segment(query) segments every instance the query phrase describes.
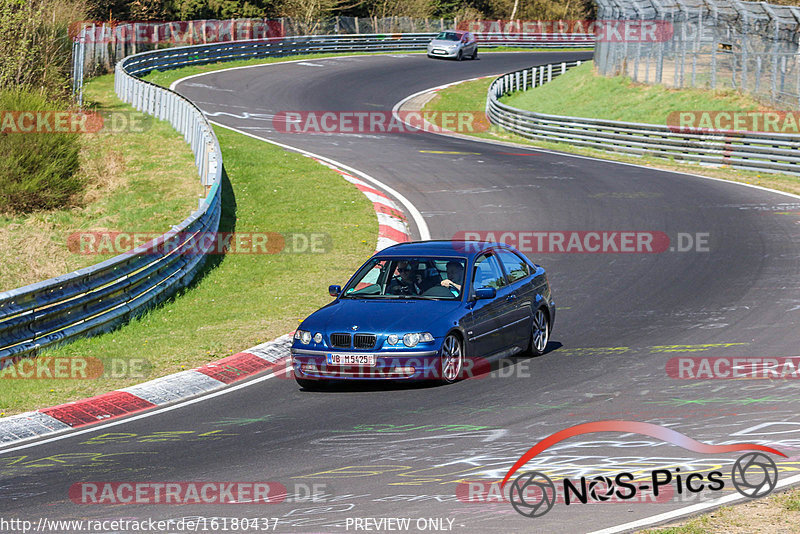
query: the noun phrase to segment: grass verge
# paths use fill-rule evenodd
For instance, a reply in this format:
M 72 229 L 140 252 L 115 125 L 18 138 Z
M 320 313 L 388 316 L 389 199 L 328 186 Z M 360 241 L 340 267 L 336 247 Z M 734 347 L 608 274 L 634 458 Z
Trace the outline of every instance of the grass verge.
M 751 110 L 759 107 L 754 100 L 737 94 L 697 90 L 688 91 L 634 84 L 624 77 L 606 78 L 593 75 L 590 64 L 570 70 L 544 86 L 508 97 L 502 102 L 540 112 L 557 115 L 567 115 L 664 124 L 667 113 L 674 110 L 699 109 Z M 639 157 L 574 146 L 569 144 L 530 140 L 492 125 L 489 130 L 470 134 L 476 137 L 519 144 L 621 162 L 632 163 L 665 170 L 695 174 L 761 186 L 800 195 L 800 178 L 791 175 L 759 173 L 723 167 L 710 167 L 650 156 Z M 430 112 L 453 111 L 482 112 L 485 108 L 487 90 L 493 79 L 488 78 L 458 84 L 437 92 L 423 109 Z M 614 98 L 598 98 L 605 88 L 613 89 Z
M 730 534 L 781 533 L 800 532 L 800 489 L 795 489 L 734 506 L 721 507 L 715 511 L 659 528 L 641 531 L 644 534 L 714 534 L 723 532 Z
M 104 129 L 97 133 L 80 135 L 80 167 L 76 176 L 85 183 L 85 188 L 73 205 L 62 209 L 39 211 L 24 215 L 0 214 L 0 291 L 16 288 L 92 265 L 111 256 L 73 254 L 67 247 L 67 237 L 74 232 L 97 230 L 113 230 L 139 232 L 162 232 L 189 215 L 203 192 L 197 173 L 191 151 L 180 136 L 166 123 L 150 119 L 117 100 L 113 93 L 113 75 L 107 75 L 92 80 L 85 86 L 85 96 L 90 109 L 106 114 L 116 113 L 117 128 Z M 136 131 L 124 131 L 130 120 L 136 121 Z
M 306 315 L 330 300 L 326 287 L 332 283 L 343 283 L 374 250 L 377 234 L 377 222 L 370 202 L 340 175 L 308 158 L 222 128 L 216 128 L 224 159 L 222 232 L 276 232 L 290 234 L 324 233 L 329 246 L 325 253 L 230 254 L 210 257 L 201 276 L 192 287 L 116 331 L 63 346 L 39 356 L 97 358 L 109 365 L 133 357 L 147 360 L 146 374 L 89 380 L 41 379 L 31 380 L 0 378 L 0 415 L 8 415 L 90 396 L 189 368 L 230 355 L 293 330 Z M 167 157 L 156 157 L 140 148 L 144 175 L 162 171 Z M 170 129 L 172 137 L 192 156 L 181 137 Z M 109 99 L 114 87 L 105 88 Z M 175 223 L 175 212 L 169 220 Z
M 697 89 L 673 89 L 659 85 L 638 84 L 624 76 L 608 77 L 593 74 L 593 62 L 586 62 L 536 89 L 517 92 L 500 100 L 504 103 L 514 107 L 543 113 L 666 125 L 666 115 L 672 111 L 700 110 L 719 111 L 748 111 L 762 108 L 757 101 L 743 94 L 728 90 L 716 91 Z

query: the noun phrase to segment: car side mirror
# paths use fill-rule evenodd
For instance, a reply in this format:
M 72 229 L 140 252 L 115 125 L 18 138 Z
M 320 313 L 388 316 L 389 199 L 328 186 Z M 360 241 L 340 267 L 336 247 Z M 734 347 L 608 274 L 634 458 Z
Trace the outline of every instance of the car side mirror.
M 496 289 L 492 287 L 485 287 L 474 290 L 474 294 L 477 300 L 488 299 L 494 299 L 496 296 Z
M 341 294 L 342 289 L 340 285 L 330 285 L 329 288 L 329 295 L 333 297 L 337 297 Z

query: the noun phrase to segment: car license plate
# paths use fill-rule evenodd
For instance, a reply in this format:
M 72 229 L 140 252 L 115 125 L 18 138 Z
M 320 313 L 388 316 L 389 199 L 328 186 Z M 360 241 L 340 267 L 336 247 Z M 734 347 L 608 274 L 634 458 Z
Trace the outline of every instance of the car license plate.
M 438 54 L 442 55 L 446 54 L 446 51 L 444 50 L 439 49 L 435 49 L 432 51 L 434 54 Z
M 371 366 L 376 366 L 376 356 L 373 354 L 354 354 L 332 353 L 327 353 L 327 365 L 348 365 Z

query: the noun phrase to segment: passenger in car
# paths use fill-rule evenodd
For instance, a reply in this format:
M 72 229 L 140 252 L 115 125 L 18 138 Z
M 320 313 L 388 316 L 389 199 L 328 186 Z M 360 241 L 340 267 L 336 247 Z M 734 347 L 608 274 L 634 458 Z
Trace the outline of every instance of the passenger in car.
M 449 261 L 446 266 L 447 278 L 441 281 L 441 285 L 450 289 L 454 296 L 460 295 L 463 283 L 464 275 L 464 269 L 462 263 L 455 261 Z

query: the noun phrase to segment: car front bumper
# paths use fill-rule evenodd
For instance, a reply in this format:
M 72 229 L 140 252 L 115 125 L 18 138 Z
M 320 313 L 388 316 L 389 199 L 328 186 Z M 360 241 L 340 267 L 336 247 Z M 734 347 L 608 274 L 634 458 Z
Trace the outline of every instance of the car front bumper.
M 308 380 L 435 380 L 440 378 L 439 350 L 391 351 L 377 351 L 369 353 L 376 356 L 376 366 L 346 365 L 327 365 L 327 354 L 340 353 L 354 354 L 354 351 L 319 350 L 292 348 L 291 351 L 293 372 L 296 378 Z
M 454 58 L 456 58 L 460 49 L 458 48 L 452 51 L 444 48 L 438 47 L 434 47 L 432 48 L 428 48 L 427 53 L 428 57 Z

